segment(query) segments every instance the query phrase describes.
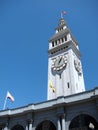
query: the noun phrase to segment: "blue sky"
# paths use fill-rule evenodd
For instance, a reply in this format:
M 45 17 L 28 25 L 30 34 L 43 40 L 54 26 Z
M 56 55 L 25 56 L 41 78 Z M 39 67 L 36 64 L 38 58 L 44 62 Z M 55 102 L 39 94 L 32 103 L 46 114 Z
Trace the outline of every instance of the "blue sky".
M 23 106 L 27 105 L 31 103 L 36 103 L 41 102 L 46 100 L 47 94 L 47 81 L 48 59 L 48 52 L 47 54 L 48 46 L 48 41 L 50 37 L 54 34 L 54 30 L 57 26 L 60 18 L 60 13 L 63 9 L 68 13 L 64 17 L 73 35 L 79 44 L 80 51 L 82 55 L 82 61 L 86 90 L 92 89 L 98 85 L 98 27 L 98 0 L 0 0 L 0 109 L 2 110 L 7 90 L 13 95 L 15 99 L 15 103 L 11 103 L 8 99 L 7 101 L 6 108 L 14 108 Z

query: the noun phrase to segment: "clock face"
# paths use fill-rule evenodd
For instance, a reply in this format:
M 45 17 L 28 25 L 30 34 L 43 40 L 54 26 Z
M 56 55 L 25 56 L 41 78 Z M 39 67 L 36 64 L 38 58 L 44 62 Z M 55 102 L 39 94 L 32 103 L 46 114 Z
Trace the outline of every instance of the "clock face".
M 67 60 L 66 56 L 58 56 L 54 61 L 52 66 L 53 70 L 58 71 L 62 70 L 66 65 L 67 64 Z
M 74 64 L 75 68 L 80 75 L 82 72 L 81 64 L 79 60 L 78 59 L 74 59 Z

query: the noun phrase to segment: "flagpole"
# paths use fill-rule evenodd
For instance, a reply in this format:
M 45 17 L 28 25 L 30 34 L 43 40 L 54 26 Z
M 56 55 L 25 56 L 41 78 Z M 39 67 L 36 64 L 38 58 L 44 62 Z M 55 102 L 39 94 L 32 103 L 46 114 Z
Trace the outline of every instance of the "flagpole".
M 63 17 L 63 15 L 67 14 L 65 13 L 67 12 L 63 11 L 61 13 L 61 20 Z
M 61 11 L 61 20 L 63 17 L 63 15 Z
M 7 98 L 7 95 L 4 102 L 3 110 L 5 110 Z

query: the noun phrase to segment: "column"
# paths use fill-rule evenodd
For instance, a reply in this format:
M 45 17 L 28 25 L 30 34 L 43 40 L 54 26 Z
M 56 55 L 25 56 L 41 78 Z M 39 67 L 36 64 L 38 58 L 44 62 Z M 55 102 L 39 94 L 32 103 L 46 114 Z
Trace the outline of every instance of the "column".
M 57 130 L 61 130 L 60 118 L 61 117 L 58 117 L 57 124 Z
M 32 120 L 30 120 L 29 123 L 29 130 L 32 130 Z
M 8 130 L 8 123 L 6 123 L 4 127 L 4 130 Z
M 60 38 L 60 45 L 62 42 L 62 38 Z
M 62 122 L 62 130 L 65 130 L 65 114 L 63 114 L 61 118 Z
M 26 130 L 29 130 L 28 125 L 28 120 L 26 123 Z

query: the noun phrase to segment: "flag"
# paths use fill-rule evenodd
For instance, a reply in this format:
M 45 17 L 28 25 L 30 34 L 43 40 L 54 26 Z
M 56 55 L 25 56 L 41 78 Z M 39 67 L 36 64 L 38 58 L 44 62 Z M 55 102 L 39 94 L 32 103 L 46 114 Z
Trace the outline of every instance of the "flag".
M 6 98 L 10 99 L 13 103 L 15 101 L 14 97 L 9 93 L 11 92 L 7 92 Z
M 56 91 L 54 87 L 50 81 L 49 82 L 49 86 L 55 94 Z
M 63 15 L 67 14 L 66 13 L 66 11 L 62 11 L 61 14 L 61 18 L 63 18 Z
M 60 12 L 64 15 L 66 14 L 66 11 L 64 11 Z

